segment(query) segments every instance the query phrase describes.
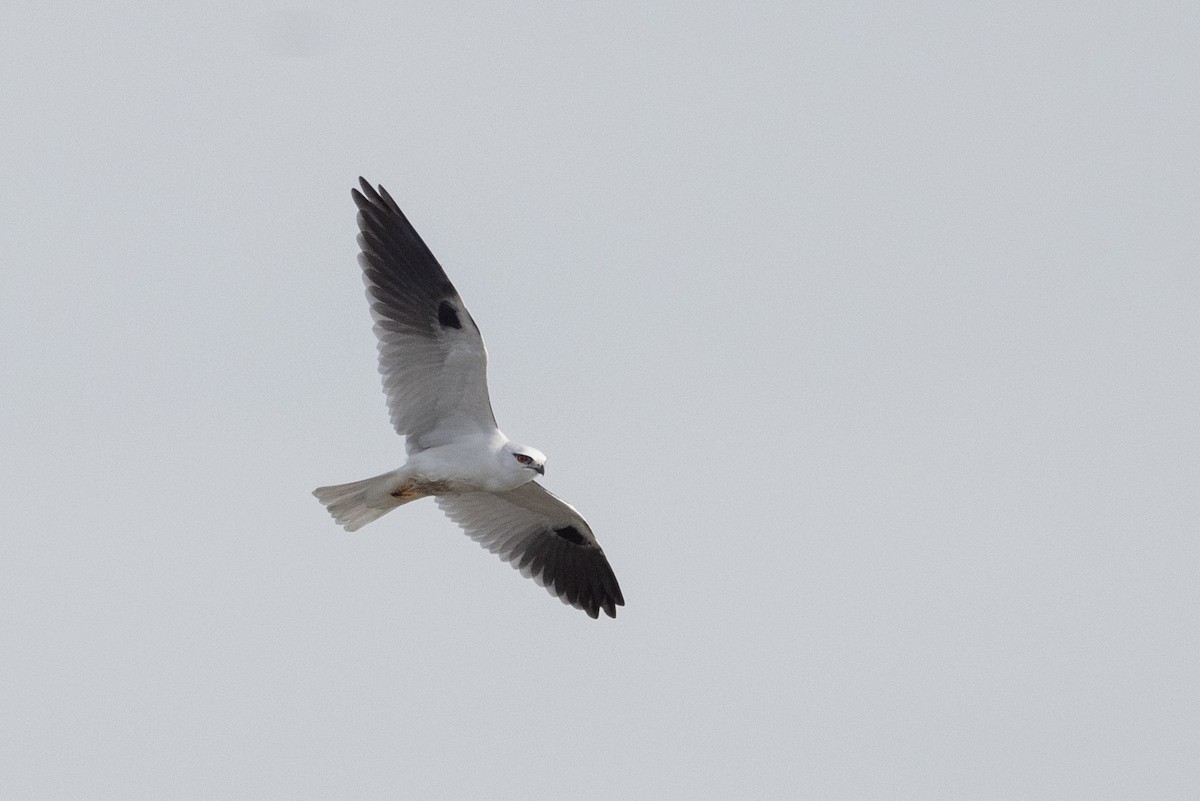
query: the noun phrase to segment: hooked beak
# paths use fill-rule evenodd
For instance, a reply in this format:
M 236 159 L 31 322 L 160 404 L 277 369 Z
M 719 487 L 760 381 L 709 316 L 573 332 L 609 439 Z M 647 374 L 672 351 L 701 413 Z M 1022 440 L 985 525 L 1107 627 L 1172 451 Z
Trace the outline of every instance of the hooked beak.
M 540 475 L 544 475 L 545 473 L 545 469 L 544 465 L 538 465 L 535 469 L 538 474 Z

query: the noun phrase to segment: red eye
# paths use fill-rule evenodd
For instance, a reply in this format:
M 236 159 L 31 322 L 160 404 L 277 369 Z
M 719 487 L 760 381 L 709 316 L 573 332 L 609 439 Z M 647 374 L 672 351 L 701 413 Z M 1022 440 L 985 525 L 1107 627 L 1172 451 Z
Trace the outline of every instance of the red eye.
M 533 459 L 529 456 L 524 454 L 516 454 L 516 458 L 520 464 L 528 464 L 532 463 Z

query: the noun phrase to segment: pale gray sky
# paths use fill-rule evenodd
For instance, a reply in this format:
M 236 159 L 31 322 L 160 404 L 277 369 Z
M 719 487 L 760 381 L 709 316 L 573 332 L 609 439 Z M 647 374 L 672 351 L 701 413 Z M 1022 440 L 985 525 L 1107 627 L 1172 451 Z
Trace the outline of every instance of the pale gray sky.
M 0 12 L 0 321 L 0 448 L 0 797 L 30 799 L 933 799 L 1194 798 L 1200 795 L 1200 427 L 1200 8 L 1193 3 L 433 4 L 4 4 Z M 351 188 L 360 174 L 389 187 L 453 278 L 490 345 L 493 403 L 504 431 L 550 455 L 546 483 L 589 517 L 629 602 L 616 620 L 590 621 L 468 541 L 429 501 L 405 507 L 352 536 L 336 527 L 309 491 L 398 466 L 403 447 L 388 425 L 358 268 Z

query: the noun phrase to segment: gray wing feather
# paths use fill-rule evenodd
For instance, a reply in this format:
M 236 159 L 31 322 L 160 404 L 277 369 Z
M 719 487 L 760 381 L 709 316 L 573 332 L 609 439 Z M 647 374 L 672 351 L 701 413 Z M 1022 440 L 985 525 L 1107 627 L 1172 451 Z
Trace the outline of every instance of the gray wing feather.
M 437 496 L 436 501 L 445 513 L 473 539 L 540 584 L 565 603 L 585 611 L 594 619 L 602 608 L 608 616 L 616 618 L 616 607 L 625 603 L 615 575 L 588 525 L 575 509 L 533 481 L 506 493 L 471 492 Z
M 361 191 L 351 190 L 358 212 L 360 263 L 378 342 L 379 366 L 393 427 L 406 438 L 409 453 L 448 442 L 470 431 L 495 429 L 495 424 L 486 382 L 487 353 L 480 333 L 452 283 L 402 211 L 381 185 L 377 190 L 360 177 Z

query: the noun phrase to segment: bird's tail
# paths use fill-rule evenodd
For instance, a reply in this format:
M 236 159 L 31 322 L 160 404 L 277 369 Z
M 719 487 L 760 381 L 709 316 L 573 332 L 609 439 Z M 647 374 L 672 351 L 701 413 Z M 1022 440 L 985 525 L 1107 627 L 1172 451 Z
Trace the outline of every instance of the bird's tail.
M 327 509 L 334 519 L 348 531 L 355 531 L 413 498 L 392 495 L 399 481 L 396 470 L 370 478 L 350 483 L 317 488 L 313 494 Z

